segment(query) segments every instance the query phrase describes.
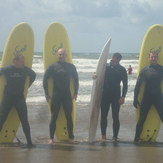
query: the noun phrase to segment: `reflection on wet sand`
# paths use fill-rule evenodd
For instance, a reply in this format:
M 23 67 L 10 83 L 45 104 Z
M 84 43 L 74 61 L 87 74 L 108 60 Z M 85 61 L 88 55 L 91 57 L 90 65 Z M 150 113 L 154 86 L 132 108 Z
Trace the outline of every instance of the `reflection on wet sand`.
M 134 144 L 133 140 L 135 129 L 135 110 L 129 105 L 124 105 L 121 109 L 120 116 L 121 126 L 119 136 L 121 141 L 115 142 L 111 141 L 112 135 L 112 123 L 111 114 L 108 118 L 108 124 L 107 133 L 109 140 L 105 142 L 99 141 L 100 133 L 100 127 L 98 126 L 96 142 L 90 144 L 86 141 L 88 136 L 89 110 L 89 104 L 83 104 L 77 105 L 77 112 L 75 132 L 75 136 L 79 143 L 77 144 L 71 144 L 67 142 L 56 142 L 52 145 L 48 145 L 49 135 L 49 126 L 50 116 L 47 107 L 46 102 L 41 105 L 33 105 L 28 103 L 28 108 L 29 120 L 31 128 L 32 139 L 35 147 L 30 149 L 26 148 L 26 140 L 23 133 L 21 126 L 21 124 L 16 135 L 22 143 L 18 143 L 15 138 L 14 143 L 6 144 L 0 144 L 0 162 L 15 163 L 34 163 L 32 162 L 41 163 L 56 163 L 54 162 L 67 163 L 69 162 L 74 163 L 84 163 L 86 162 L 103 163 L 107 162 L 112 163 L 142 163 L 147 162 L 154 163 L 152 162 L 162 163 L 163 157 L 162 153 L 163 149 L 163 141 L 162 137 L 163 133 L 162 127 L 161 127 L 157 143 L 142 143 Z M 128 111 L 130 108 L 130 112 Z

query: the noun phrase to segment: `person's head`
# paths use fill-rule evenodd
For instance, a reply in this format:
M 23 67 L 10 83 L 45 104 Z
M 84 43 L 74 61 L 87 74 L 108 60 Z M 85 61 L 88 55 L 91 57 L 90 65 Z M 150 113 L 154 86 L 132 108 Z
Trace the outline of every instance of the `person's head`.
M 153 64 L 157 64 L 159 57 L 158 56 L 158 52 L 157 51 L 154 51 L 150 52 L 150 53 L 148 58 L 150 62 L 150 64 L 155 65 Z
M 67 58 L 67 54 L 65 49 L 62 48 L 58 50 L 57 55 L 58 53 L 58 58 L 59 62 L 65 62 L 66 56 Z
M 113 66 L 114 66 L 118 65 L 121 59 L 122 59 L 122 55 L 119 53 L 114 53 L 112 57 L 111 64 Z
M 23 68 L 25 65 L 25 59 L 23 55 L 21 54 L 16 54 L 13 59 L 13 65 L 17 68 Z

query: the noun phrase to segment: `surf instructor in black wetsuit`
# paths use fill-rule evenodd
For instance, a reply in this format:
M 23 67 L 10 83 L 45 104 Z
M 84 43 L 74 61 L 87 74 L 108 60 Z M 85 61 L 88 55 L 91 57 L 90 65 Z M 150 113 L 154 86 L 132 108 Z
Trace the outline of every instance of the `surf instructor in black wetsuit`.
M 111 105 L 112 109 L 113 125 L 113 141 L 117 141 L 118 139 L 119 128 L 120 128 L 119 116 L 120 104 L 121 106 L 124 102 L 128 87 L 128 78 L 127 73 L 125 68 L 118 63 L 121 61 L 122 57 L 120 53 L 114 53 L 112 58 L 109 64 L 107 64 L 105 72 L 105 75 L 103 89 L 101 103 L 101 134 L 102 134 L 101 138 L 102 140 L 106 140 L 106 136 L 107 120 L 108 113 Z M 120 84 L 122 81 L 122 93 Z M 93 77 L 94 79 L 94 74 Z
M 67 54 L 65 50 L 62 48 L 58 50 L 58 62 L 55 63 L 49 66 L 46 71 L 44 75 L 43 82 L 43 87 L 45 92 L 46 100 L 52 99 L 51 106 L 51 121 L 49 126 L 50 130 L 50 139 L 49 144 L 52 144 L 54 140 L 54 133 L 56 129 L 56 122 L 61 104 L 63 105 L 63 107 L 67 121 L 67 127 L 69 135 L 69 139 L 71 143 L 74 143 L 73 125 L 72 116 L 72 101 L 73 99 L 77 100 L 78 89 L 79 85 L 78 76 L 75 66 L 73 64 L 66 62 L 66 58 Z M 54 84 L 52 97 L 49 96 L 48 88 L 48 84 L 47 82 L 50 77 L 52 78 Z M 74 91 L 75 89 L 74 95 L 71 96 L 70 87 L 70 81 L 72 77 L 74 80 Z
M 36 73 L 32 70 L 29 68 L 25 66 L 25 62 L 24 57 L 22 54 L 16 54 L 13 60 L 13 65 L 6 66 L 1 68 L 0 71 L 0 75 L 3 75 L 5 79 L 6 84 L 4 90 L 1 106 L 0 113 L 0 130 L 1 132 L 4 123 L 9 113 L 13 106 L 14 106 L 17 112 L 22 125 L 23 130 L 25 134 L 27 141 L 28 147 L 33 147 L 32 140 L 31 142 L 30 127 L 28 122 L 27 109 L 27 108 L 24 96 L 24 89 L 26 78 L 28 75 L 30 77 L 30 81 L 29 86 L 29 88 L 34 81 L 36 76 Z
M 160 118 L 163 123 L 163 97 L 161 87 L 161 83 L 163 79 L 163 66 L 162 66 L 157 63 L 159 58 L 158 56 L 158 52 L 156 51 L 152 51 L 151 53 L 150 51 L 149 57 L 150 65 L 146 67 L 141 70 L 137 80 L 134 92 L 134 100 L 133 104 L 136 109 L 140 104 L 140 115 L 136 126 L 136 130 L 135 137 L 134 141 L 137 142 L 140 140 L 140 135 L 143 129 L 143 125 L 146 119 L 146 117 L 148 113 L 151 106 L 154 105 L 156 108 L 160 117 Z M 138 96 L 140 89 L 141 85 L 143 82 L 145 83 L 144 92 L 143 96 L 142 101 L 138 101 Z

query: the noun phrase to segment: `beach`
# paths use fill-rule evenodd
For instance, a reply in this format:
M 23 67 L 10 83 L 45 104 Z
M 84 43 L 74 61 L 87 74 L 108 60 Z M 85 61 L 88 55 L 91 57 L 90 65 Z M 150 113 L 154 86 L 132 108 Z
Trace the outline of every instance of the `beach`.
M 133 141 L 135 129 L 135 110 L 132 105 L 127 104 L 127 105 L 124 104 L 121 108 L 120 115 L 120 119 L 121 125 L 119 135 L 120 140 L 117 142 L 108 141 L 104 142 L 98 141 L 91 143 L 86 142 L 88 135 L 89 109 L 89 104 L 77 105 L 77 111 L 76 124 L 74 133 L 75 135 L 75 139 L 80 142 L 77 144 L 70 144 L 66 142 L 57 142 L 52 145 L 48 145 L 49 135 L 49 126 L 48 128 L 50 117 L 46 103 L 41 104 L 43 105 L 34 105 L 28 104 L 29 123 L 30 123 L 32 139 L 35 146 L 34 148 L 29 149 L 25 147 L 26 140 L 20 124 L 18 131 L 17 136 L 21 143 L 18 143 L 16 139 L 10 144 L 0 144 L 0 162 L 9 163 L 71 163 L 84 163 L 88 162 L 97 163 L 103 163 L 107 162 L 112 163 L 144 163 L 146 162 L 151 163 L 155 162 L 162 163 L 163 155 L 162 156 L 163 148 L 163 141 L 162 137 L 163 133 L 163 126 L 161 126 L 157 142 L 153 143 L 144 143 L 134 144 Z M 111 111 L 108 118 L 107 138 L 112 139 L 112 126 Z M 98 126 L 96 137 L 96 140 L 99 140 L 100 134 L 100 127 Z
M 37 73 L 37 77 L 35 81 L 29 89 L 27 99 L 28 115 L 31 131 L 32 140 L 35 147 L 30 149 L 26 148 L 26 140 L 20 123 L 16 136 L 21 142 L 20 144 L 15 137 L 13 143 L 7 144 L 0 144 L 0 163 L 72 163 L 113 163 L 162 163 L 163 157 L 163 125 L 161 125 L 160 131 L 156 143 L 145 143 L 133 144 L 136 124 L 135 115 L 135 109 L 132 104 L 133 98 L 133 91 L 135 85 L 138 61 L 137 58 L 137 54 L 128 54 L 124 55 L 124 60 L 121 61 L 122 65 L 127 68 L 130 63 L 133 68 L 133 74 L 129 76 L 128 83 L 128 90 L 125 102 L 121 107 L 120 112 L 120 122 L 121 124 L 119 134 L 119 142 L 112 142 L 112 123 L 111 110 L 109 111 L 107 133 L 108 141 L 104 142 L 99 141 L 100 136 L 100 127 L 98 122 L 96 138 L 96 142 L 90 144 L 87 142 L 90 111 L 90 104 L 89 106 L 92 82 L 91 75 L 95 70 L 98 58 L 98 54 L 75 54 L 73 61 L 77 68 L 79 76 L 79 84 L 80 84 L 77 102 L 76 124 L 74 131 L 75 139 L 78 140 L 78 144 L 70 144 L 66 142 L 56 142 L 52 145 L 48 145 L 49 137 L 49 127 L 50 117 L 42 86 L 42 80 L 44 72 L 43 67 L 43 60 L 41 54 L 37 54 L 34 58 L 32 69 Z

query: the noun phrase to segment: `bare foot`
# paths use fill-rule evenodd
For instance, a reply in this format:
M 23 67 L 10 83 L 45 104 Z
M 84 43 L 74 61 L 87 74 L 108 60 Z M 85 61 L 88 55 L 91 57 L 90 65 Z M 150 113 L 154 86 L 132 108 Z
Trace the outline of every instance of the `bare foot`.
M 77 144 L 79 142 L 74 140 L 75 139 L 71 139 L 68 141 L 72 144 Z
M 54 140 L 52 139 L 50 139 L 48 144 L 53 144 L 54 142 Z
M 106 136 L 104 135 L 102 135 L 101 138 L 102 140 L 106 140 Z

